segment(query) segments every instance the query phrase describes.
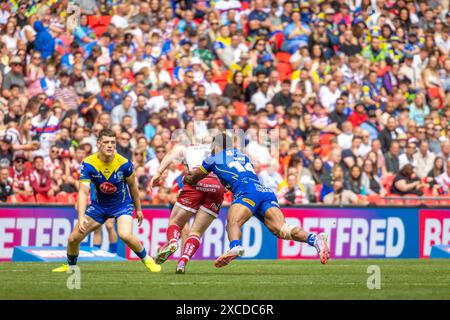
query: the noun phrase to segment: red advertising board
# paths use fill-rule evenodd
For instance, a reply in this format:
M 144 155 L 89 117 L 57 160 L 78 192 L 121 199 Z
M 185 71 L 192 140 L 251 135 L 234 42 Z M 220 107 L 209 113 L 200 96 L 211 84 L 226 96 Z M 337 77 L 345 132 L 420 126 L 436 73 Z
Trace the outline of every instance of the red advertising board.
M 419 235 L 420 247 L 419 258 L 428 258 L 430 254 L 432 245 L 446 245 L 450 244 L 450 214 L 448 209 L 421 209 L 419 212 Z

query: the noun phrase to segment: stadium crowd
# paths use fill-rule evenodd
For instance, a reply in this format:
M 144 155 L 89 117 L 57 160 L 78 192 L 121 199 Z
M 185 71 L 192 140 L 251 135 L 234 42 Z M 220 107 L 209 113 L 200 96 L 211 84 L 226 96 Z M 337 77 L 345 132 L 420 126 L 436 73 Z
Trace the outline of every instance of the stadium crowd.
M 309 1 L 271 0 L 204 0 L 56 1 L 0 1 L 0 201 L 74 203 L 82 159 L 96 150 L 96 136 L 102 128 L 111 127 L 117 134 L 117 151 L 134 162 L 143 204 L 168 205 L 181 185 L 182 166 L 173 163 L 161 186 L 150 190 L 149 181 L 173 143 L 171 138 L 176 129 L 184 129 L 191 134 L 204 135 L 208 129 L 277 130 L 276 137 L 264 139 L 261 134 L 250 135 L 246 147 L 261 181 L 276 192 L 281 204 L 289 205 L 319 202 L 328 204 L 377 202 L 386 195 L 448 195 L 450 182 L 450 16 L 448 0 L 313 0 Z

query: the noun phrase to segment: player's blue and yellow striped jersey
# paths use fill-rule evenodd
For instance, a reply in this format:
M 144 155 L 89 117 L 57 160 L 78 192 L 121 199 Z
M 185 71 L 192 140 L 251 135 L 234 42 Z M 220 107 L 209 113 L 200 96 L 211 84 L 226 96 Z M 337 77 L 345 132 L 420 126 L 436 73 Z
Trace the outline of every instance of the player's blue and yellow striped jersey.
M 214 172 L 225 187 L 233 192 L 234 195 L 238 194 L 241 189 L 246 188 L 249 183 L 263 187 L 259 182 L 259 180 L 249 159 L 244 153 L 236 149 L 227 149 L 205 158 L 202 164 L 199 168 L 205 173 L 210 172 Z
M 91 188 L 94 187 L 94 193 L 91 197 L 91 202 L 99 205 L 111 207 L 126 203 L 131 203 L 132 201 L 126 180 L 129 177 L 134 173 L 134 168 L 132 162 L 117 153 L 115 153 L 113 161 L 109 163 L 105 163 L 100 160 L 97 153 L 96 153 L 83 160 L 81 168 L 80 182 L 87 182 L 91 184 Z

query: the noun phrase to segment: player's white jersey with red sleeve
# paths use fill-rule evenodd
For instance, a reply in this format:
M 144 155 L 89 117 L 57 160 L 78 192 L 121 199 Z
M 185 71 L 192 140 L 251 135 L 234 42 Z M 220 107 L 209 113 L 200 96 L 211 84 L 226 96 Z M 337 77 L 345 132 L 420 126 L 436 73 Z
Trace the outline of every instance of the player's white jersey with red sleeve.
M 200 166 L 205 158 L 211 154 L 211 149 L 209 145 L 206 145 L 201 144 L 197 145 L 192 145 L 186 146 L 185 153 L 185 162 L 188 167 L 190 171 L 194 170 Z
M 195 212 L 200 209 L 216 217 L 217 217 L 224 197 L 224 188 L 215 174 L 210 174 L 199 182 L 194 186 L 185 184 L 178 197 L 176 204 L 175 204 L 188 211 Z M 205 158 L 211 154 L 211 149 L 209 145 L 199 145 L 190 145 L 183 148 L 182 155 L 183 161 L 190 171 L 194 170 L 200 166 Z

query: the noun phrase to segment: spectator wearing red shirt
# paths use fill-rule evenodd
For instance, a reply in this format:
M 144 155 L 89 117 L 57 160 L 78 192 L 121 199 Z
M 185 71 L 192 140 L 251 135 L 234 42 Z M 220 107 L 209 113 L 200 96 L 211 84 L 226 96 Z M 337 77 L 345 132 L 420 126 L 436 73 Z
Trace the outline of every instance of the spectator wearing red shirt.
M 17 153 L 14 158 L 13 165 L 10 170 L 10 176 L 13 181 L 13 188 L 16 195 L 17 202 L 35 203 L 35 199 L 33 189 L 30 182 L 30 176 L 31 172 L 25 168 L 26 157 L 21 153 Z
M 54 195 L 52 192 L 51 186 L 52 180 L 49 172 L 44 169 L 44 158 L 41 156 L 35 156 L 33 160 L 33 165 L 34 169 L 30 176 L 30 183 L 35 193 L 37 202 L 42 203 L 50 202 L 54 202 Z
M 350 115 L 348 119 L 348 120 L 352 123 L 353 127 L 357 127 L 367 120 L 368 117 L 366 109 L 364 104 L 362 101 L 358 101 L 355 106 L 354 110 Z

